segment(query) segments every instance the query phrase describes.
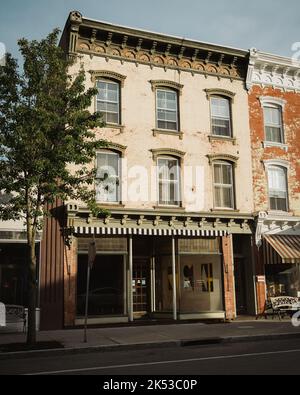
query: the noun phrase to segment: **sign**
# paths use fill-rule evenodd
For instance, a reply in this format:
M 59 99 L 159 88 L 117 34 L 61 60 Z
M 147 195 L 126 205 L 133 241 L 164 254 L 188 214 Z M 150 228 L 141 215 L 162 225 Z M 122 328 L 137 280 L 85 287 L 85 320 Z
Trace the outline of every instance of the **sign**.
M 265 280 L 265 276 L 258 276 L 256 277 L 257 279 L 257 283 L 265 283 L 266 279 Z
M 88 264 L 90 268 L 91 269 L 92 269 L 95 262 L 97 252 L 96 247 L 96 241 L 94 240 L 89 244 L 88 257 Z
M 6 309 L 4 304 L 2 303 L 0 303 L 0 327 L 5 327 L 6 325 Z

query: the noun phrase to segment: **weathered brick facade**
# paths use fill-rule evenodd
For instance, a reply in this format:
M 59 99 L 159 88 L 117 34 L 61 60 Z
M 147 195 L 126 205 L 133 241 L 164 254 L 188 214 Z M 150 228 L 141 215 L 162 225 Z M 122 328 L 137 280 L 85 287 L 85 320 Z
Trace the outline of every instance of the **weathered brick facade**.
M 294 215 L 300 215 L 300 94 L 293 92 L 287 92 L 271 87 L 262 87 L 257 85 L 252 87 L 249 96 L 250 124 L 253 167 L 254 205 L 255 211 L 269 211 L 267 175 L 264 168 L 264 161 L 272 159 L 283 160 L 287 161 L 290 166 L 288 174 L 290 212 Z M 259 98 L 263 96 L 278 98 L 286 101 L 285 107 L 283 113 L 283 120 L 285 139 L 285 144 L 288 146 L 287 150 L 279 147 L 263 147 L 262 143 L 265 139 L 264 119 L 263 110 Z

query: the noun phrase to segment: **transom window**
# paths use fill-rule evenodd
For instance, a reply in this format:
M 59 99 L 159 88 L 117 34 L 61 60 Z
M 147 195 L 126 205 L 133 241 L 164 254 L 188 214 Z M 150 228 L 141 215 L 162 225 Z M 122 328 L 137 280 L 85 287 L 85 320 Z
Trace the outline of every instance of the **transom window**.
M 217 162 L 213 164 L 214 178 L 214 194 L 215 208 L 234 209 L 234 196 L 233 173 L 233 168 L 231 163 L 223 162 Z
M 269 105 L 265 107 L 264 108 L 265 131 L 266 137 L 266 141 L 269 142 L 280 143 L 284 143 L 283 133 L 282 116 L 282 112 L 280 107 L 276 106 Z
M 158 172 L 158 176 L 159 204 L 166 206 L 180 206 L 180 171 L 179 160 L 175 158 L 162 157 L 157 159 Z
M 269 196 L 270 202 L 270 209 L 277 211 L 288 211 L 288 202 L 287 179 L 287 170 L 279 166 L 270 166 L 268 169 Z
M 157 129 L 173 130 L 177 131 L 179 130 L 178 119 L 178 95 L 176 91 L 165 89 L 157 89 L 156 92 L 157 119 Z
M 105 80 L 99 80 L 97 83 L 98 90 L 97 101 L 97 110 L 103 114 L 103 120 L 107 123 L 120 124 L 120 92 L 119 83 L 111 81 Z
M 121 201 L 120 194 L 120 154 L 110 151 L 105 151 L 97 153 L 97 163 L 96 186 L 96 201 L 102 203 L 118 203 Z
M 230 100 L 222 97 L 211 97 L 211 114 L 212 130 L 212 134 L 217 136 L 232 137 L 231 118 L 230 104 Z

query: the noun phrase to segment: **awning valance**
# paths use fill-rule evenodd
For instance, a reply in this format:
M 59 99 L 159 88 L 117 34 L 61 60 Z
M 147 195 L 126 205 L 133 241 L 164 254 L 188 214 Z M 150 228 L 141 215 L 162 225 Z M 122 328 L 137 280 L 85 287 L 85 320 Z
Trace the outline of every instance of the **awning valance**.
M 227 235 L 227 231 L 217 230 L 201 230 L 179 229 L 167 229 L 141 228 L 137 228 L 97 227 L 93 227 L 75 227 L 74 232 L 75 235 L 109 235 L 113 236 L 122 235 L 128 235 L 161 236 L 172 236 L 205 237 L 212 237 L 223 236 Z
M 274 264 L 279 263 L 290 264 L 300 263 L 300 236 L 298 235 L 292 236 L 294 235 L 265 235 L 264 238 L 267 243 L 265 247 L 265 264 Z M 268 246 L 270 246 L 277 254 L 270 252 Z M 276 260 L 276 255 L 280 256 Z

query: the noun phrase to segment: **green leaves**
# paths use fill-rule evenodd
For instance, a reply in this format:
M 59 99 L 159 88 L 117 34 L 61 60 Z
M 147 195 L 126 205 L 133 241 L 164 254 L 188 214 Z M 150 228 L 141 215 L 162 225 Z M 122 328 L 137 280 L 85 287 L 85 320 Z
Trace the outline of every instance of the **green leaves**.
M 82 68 L 74 79 L 70 78 L 68 71 L 72 63 L 57 45 L 60 32 L 57 28 L 42 41 L 29 41 L 23 38 L 18 42 L 24 61 L 23 72 L 19 71 L 17 63 L 11 56 L 7 57 L 6 66 L 0 68 L 0 190 L 3 195 L 10 195 L 10 199 L 0 200 L 0 219 L 15 219 L 24 216 L 31 219 L 33 223 L 37 223 L 47 203 L 52 203 L 58 196 L 64 200 L 79 198 L 87 202 L 96 211 L 93 188 L 94 174 L 92 167 L 97 149 L 106 146 L 106 142 L 96 139 L 94 129 L 103 125 L 100 113 L 91 114 L 88 110 L 97 91 L 85 88 L 85 73 Z M 76 165 L 76 171 L 72 168 L 71 164 Z

